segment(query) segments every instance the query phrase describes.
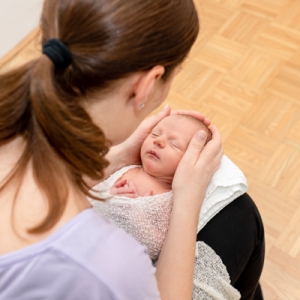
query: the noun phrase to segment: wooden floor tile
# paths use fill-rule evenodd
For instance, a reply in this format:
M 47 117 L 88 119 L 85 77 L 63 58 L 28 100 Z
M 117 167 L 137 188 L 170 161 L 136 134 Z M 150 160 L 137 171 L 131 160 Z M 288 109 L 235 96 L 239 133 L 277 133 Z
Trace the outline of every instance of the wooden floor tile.
M 276 23 L 286 26 L 287 26 L 296 30 L 300 31 L 300 1 L 289 1 L 289 4 L 282 10 L 281 10 L 276 19 Z
M 277 95 L 281 95 L 283 97 L 288 97 L 292 101 L 300 105 L 300 87 L 299 83 L 300 77 L 300 65 L 295 65 L 297 64 L 293 62 L 289 62 L 284 65 L 270 84 L 268 88 L 271 92 Z M 300 60 L 300 55 L 298 59 Z M 300 46 L 300 40 L 299 43 Z
M 277 57 L 284 60 L 289 60 L 293 55 L 299 49 L 300 39 L 300 32 L 296 30 L 289 27 L 283 26 L 277 23 L 271 23 L 258 37 L 254 43 L 255 48 Z
M 270 20 L 274 19 L 278 14 L 279 13 L 292 1 L 288 0 L 275 0 L 277 1 L 269 0 L 245 0 L 241 6 L 242 10 L 249 13 L 260 17 L 264 17 Z
M 295 124 L 298 120 L 300 115 L 300 106 L 291 101 L 288 100 L 281 97 L 267 92 L 258 96 L 255 103 L 253 104 L 251 108 L 244 116 L 242 123 L 244 126 L 253 128 L 261 132 L 265 135 L 269 136 L 278 140 L 282 142 L 290 131 L 291 133 L 291 139 L 298 139 L 293 136 L 297 133 L 293 129 Z
M 210 41 L 206 43 L 203 48 L 198 51 L 197 55 L 195 55 L 195 60 L 198 61 L 204 65 L 212 68 L 221 72 L 226 72 L 231 69 L 246 51 L 246 47 L 239 43 L 234 42 L 226 38 L 219 35 L 214 35 L 210 40 Z
M 241 11 L 238 11 L 232 15 L 232 16 L 219 31 L 221 35 L 233 41 L 241 43 L 243 45 L 248 45 L 252 43 L 259 35 L 261 31 L 265 28 L 267 24 L 266 20 Z
M 250 49 L 242 58 L 232 69 L 230 73 L 233 77 L 238 79 L 239 81 L 243 81 L 250 87 L 257 90 L 262 90 L 269 86 L 271 80 L 275 77 L 282 67 L 283 63 L 280 59 L 255 49 Z

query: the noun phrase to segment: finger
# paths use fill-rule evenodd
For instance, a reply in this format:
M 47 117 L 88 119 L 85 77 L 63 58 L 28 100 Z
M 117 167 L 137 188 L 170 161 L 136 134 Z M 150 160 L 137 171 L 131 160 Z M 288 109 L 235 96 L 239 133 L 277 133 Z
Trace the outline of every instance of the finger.
M 130 179 L 129 182 L 129 187 L 135 191 L 136 197 L 139 197 L 139 195 L 137 191 L 137 189 L 132 179 Z
M 144 197 L 151 196 L 153 195 L 153 191 L 152 190 L 150 191 L 146 193 L 145 193 Z
M 216 137 L 221 140 L 221 136 L 220 132 L 216 126 L 214 125 L 212 125 L 210 129 L 211 129 L 211 132 L 214 140 L 215 136 Z
M 207 136 L 207 133 L 203 130 L 201 130 L 197 132 L 196 133 L 191 140 L 185 153 L 181 161 L 182 161 L 182 163 L 188 162 L 192 164 L 193 165 L 195 165 L 202 150 L 205 144 Z
M 115 193 L 118 195 L 123 194 L 136 194 L 136 191 L 134 189 L 130 188 L 121 187 L 117 189 L 116 189 Z
M 177 115 L 175 114 L 183 114 L 192 116 L 202 121 L 205 125 L 209 126 L 211 123 L 211 121 L 202 114 L 196 111 L 182 110 L 175 110 L 171 112 L 171 116 L 173 114 Z
M 204 121 L 203 122 L 205 125 L 210 126 L 211 124 L 211 120 L 205 117 Z
M 203 150 L 204 153 L 208 152 L 207 153 L 212 155 L 216 155 L 220 152 L 222 155 L 223 153 L 222 140 L 221 135 L 219 131 L 216 126 L 212 125 L 210 129 L 212 134 L 212 138 L 207 144 Z
M 114 185 L 114 187 L 118 188 L 123 186 L 128 182 L 126 181 L 128 180 L 125 179 L 117 181 Z
M 202 160 L 200 161 L 199 159 L 199 163 L 206 161 L 211 163 L 210 164 L 211 168 L 215 171 L 219 168 L 223 154 L 223 149 L 221 135 L 218 129 L 214 126 L 213 125 L 211 129 L 212 131 L 212 140 L 208 142 L 204 148 L 203 149 L 201 153 Z
M 128 186 L 131 188 L 136 190 L 136 187 L 132 179 L 130 179 L 128 183 Z
M 123 196 L 129 198 L 138 198 L 138 195 L 136 194 L 129 194 L 123 193 L 125 194 L 120 194 L 117 196 Z

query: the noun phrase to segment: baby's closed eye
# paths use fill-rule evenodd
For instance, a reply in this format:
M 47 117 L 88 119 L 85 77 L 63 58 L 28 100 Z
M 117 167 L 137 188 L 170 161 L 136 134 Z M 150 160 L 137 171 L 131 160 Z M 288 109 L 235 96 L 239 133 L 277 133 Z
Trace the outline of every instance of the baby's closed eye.
M 172 146 L 180 150 L 181 150 L 181 148 L 179 144 L 171 140 L 170 143 Z

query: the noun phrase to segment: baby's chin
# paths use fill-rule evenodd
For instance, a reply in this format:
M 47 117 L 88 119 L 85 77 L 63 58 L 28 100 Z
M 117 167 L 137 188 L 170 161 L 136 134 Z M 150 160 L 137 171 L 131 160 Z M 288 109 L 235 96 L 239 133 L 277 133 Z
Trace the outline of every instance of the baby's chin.
M 149 158 L 145 158 L 143 159 L 142 160 L 142 164 L 143 168 L 147 173 L 151 175 L 156 172 L 157 172 L 159 168 L 158 169 L 157 162 L 152 160 Z
M 161 166 L 158 161 L 152 159 L 145 157 L 147 158 L 142 159 L 142 165 L 145 172 L 152 176 L 157 177 L 161 176 L 162 174 Z
M 157 178 L 173 178 L 174 176 L 174 174 L 166 174 L 164 169 L 163 166 L 156 161 L 150 160 L 152 159 L 147 159 L 142 160 L 142 165 L 145 172 L 150 175 Z

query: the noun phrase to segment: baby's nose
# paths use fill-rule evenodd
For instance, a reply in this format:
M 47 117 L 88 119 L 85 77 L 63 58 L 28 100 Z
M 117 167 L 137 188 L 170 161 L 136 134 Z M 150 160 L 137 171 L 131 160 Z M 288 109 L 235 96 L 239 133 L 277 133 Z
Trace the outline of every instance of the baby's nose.
M 166 143 L 164 138 L 160 136 L 161 137 L 157 137 L 154 141 L 154 144 L 157 145 L 157 146 L 162 148 L 166 146 L 165 145 Z

